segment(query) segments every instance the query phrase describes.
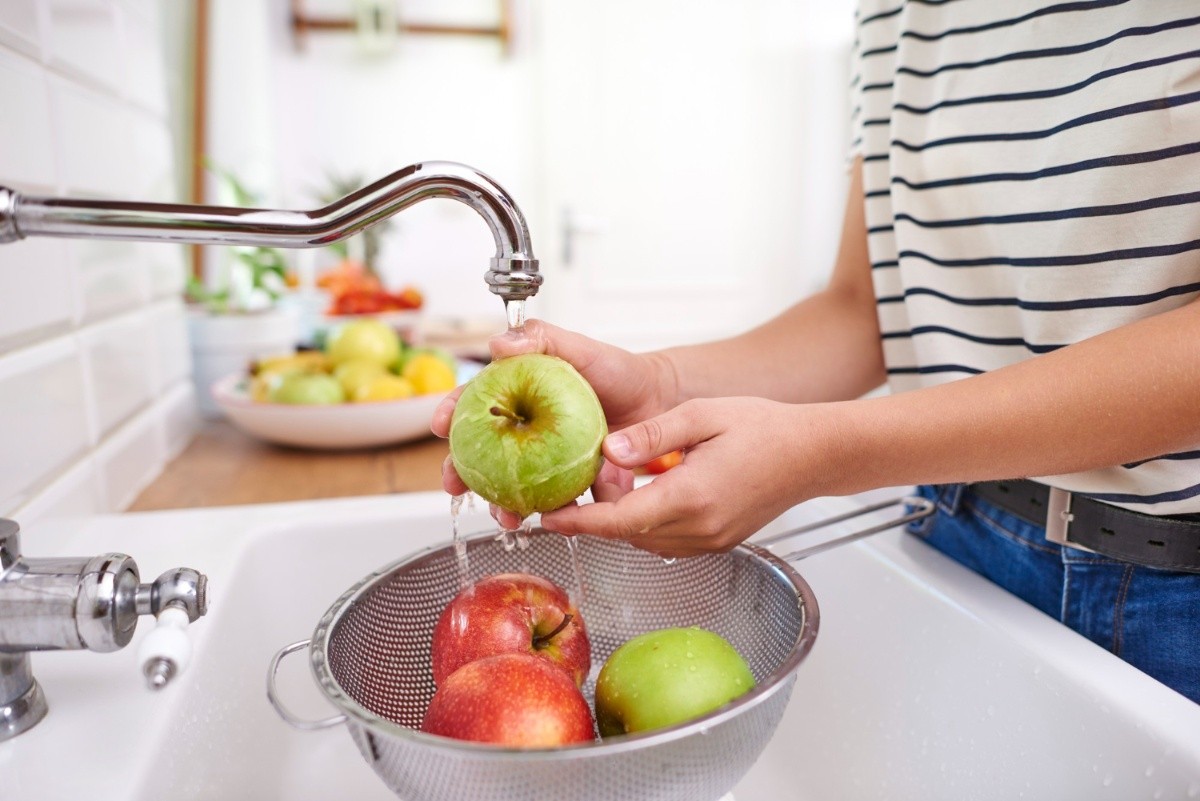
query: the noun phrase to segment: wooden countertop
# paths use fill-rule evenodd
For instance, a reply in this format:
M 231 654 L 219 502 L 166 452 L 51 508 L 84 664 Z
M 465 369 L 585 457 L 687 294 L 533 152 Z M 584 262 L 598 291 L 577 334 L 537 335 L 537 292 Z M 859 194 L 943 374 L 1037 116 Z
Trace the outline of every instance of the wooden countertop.
M 447 441 L 433 437 L 397 446 L 357 451 L 311 451 L 271 445 L 244 434 L 225 421 L 205 421 L 192 442 L 132 504 L 129 511 L 139 511 L 307 500 L 440 489 L 441 464 L 449 452 Z

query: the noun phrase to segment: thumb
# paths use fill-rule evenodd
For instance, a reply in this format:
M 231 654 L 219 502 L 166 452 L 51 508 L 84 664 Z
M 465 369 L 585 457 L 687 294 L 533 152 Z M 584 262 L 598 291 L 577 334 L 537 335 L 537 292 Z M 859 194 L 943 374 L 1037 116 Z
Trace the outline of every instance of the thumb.
M 709 414 L 702 402 L 688 401 L 665 413 L 625 428 L 606 437 L 603 448 L 605 456 L 616 465 L 630 468 L 642 465 L 657 457 L 673 451 L 692 447 L 716 435 L 720 431 L 713 415 Z

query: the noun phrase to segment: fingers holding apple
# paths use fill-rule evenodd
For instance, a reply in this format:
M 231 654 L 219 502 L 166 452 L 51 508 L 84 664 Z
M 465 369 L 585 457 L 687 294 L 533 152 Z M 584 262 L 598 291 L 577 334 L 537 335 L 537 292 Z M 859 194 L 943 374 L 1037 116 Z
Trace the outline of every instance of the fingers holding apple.
M 563 359 L 538 353 L 528 353 L 492 362 L 468 383 L 456 402 L 449 429 L 453 467 L 465 485 L 486 500 L 525 518 L 532 513 L 556 509 L 576 498 L 590 486 L 601 468 L 601 443 L 607 431 L 604 413 L 595 392 L 579 372 Z
M 431 430 L 437 437 L 448 438 L 451 422 L 458 399 L 465 388 L 465 383 L 450 391 L 448 395 L 440 401 L 433 414 L 431 421 Z
M 434 682 L 440 686 L 449 675 L 470 662 L 503 653 L 521 653 L 534 656 L 566 672 L 578 687 L 586 680 L 591 664 L 591 646 L 583 619 L 565 591 L 545 578 L 526 574 L 499 574 L 481 580 L 461 592 L 445 607 L 434 628 L 431 653 Z
M 675 371 L 666 355 L 659 353 L 640 354 L 625 350 L 539 320 L 528 320 L 522 330 L 505 332 L 492 338 L 488 343 L 494 359 L 503 359 L 526 353 L 542 353 L 558 357 L 573 365 L 594 389 L 606 413 L 611 427 L 619 428 L 653 416 L 675 405 L 678 391 Z

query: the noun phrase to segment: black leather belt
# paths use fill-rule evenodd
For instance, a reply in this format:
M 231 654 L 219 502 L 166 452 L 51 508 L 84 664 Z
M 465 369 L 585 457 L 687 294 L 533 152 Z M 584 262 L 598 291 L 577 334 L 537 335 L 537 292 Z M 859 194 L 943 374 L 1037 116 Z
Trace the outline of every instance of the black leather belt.
M 967 486 L 968 491 L 1035 525 L 1046 526 L 1048 540 L 1067 546 L 1080 548 L 1119 560 L 1156 568 L 1200 573 L 1200 521 L 1180 518 L 1148 515 L 1113 506 L 1029 480 L 1028 479 L 974 483 Z

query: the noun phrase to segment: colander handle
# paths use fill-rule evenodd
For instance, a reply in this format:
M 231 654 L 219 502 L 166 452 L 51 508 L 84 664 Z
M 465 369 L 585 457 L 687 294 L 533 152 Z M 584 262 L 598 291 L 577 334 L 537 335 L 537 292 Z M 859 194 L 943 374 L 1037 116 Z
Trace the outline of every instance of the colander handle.
M 315 721 L 307 720 L 297 717 L 284 707 L 278 696 L 276 685 L 276 675 L 280 664 L 283 658 L 310 645 L 312 639 L 307 639 L 290 644 L 279 650 L 272 658 L 267 678 L 267 696 L 276 713 L 287 723 L 296 729 L 308 731 L 328 728 L 345 722 L 347 718 L 342 714 Z
M 922 497 L 908 496 L 877 503 L 811 523 L 768 537 L 754 540 L 755 545 L 768 546 L 783 540 L 898 505 L 911 509 L 899 517 L 873 526 L 811 546 L 791 552 L 781 557 L 784 561 L 793 562 L 890 529 L 926 518 L 936 511 L 935 503 Z

